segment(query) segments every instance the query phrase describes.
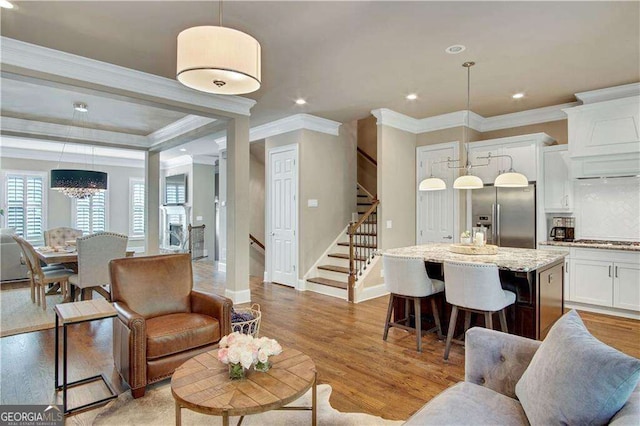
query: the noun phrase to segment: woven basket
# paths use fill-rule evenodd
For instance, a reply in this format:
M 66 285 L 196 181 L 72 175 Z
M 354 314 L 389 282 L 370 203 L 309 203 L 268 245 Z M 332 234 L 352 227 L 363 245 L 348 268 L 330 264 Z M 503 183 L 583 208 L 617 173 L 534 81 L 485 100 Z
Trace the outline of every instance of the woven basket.
M 256 338 L 258 337 L 261 319 L 261 313 L 259 304 L 254 304 L 249 308 L 234 308 L 237 313 L 249 313 L 253 315 L 253 319 L 251 320 L 240 322 L 235 322 L 231 324 L 232 332 L 239 332 L 245 334 L 251 335 Z

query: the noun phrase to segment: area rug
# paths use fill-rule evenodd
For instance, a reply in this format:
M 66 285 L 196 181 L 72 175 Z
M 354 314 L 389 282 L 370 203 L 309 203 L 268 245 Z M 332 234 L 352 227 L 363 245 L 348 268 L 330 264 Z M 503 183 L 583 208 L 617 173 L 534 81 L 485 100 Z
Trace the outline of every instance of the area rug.
M 30 292 L 30 288 L 20 288 L 0 291 L 0 337 L 4 337 L 22 333 L 53 328 L 55 324 L 55 314 L 53 309 L 56 304 L 62 303 L 62 295 L 56 295 L 46 296 L 47 306 L 46 312 L 39 306 L 31 301 Z
M 121 426 L 128 425 L 175 425 L 175 403 L 171 393 L 170 384 L 164 384 L 157 387 L 148 389 L 144 397 L 137 399 L 133 399 L 129 390 L 122 394 L 115 400 L 98 412 L 93 424 Z M 367 426 L 398 425 L 404 422 L 386 420 L 379 417 L 361 413 L 342 413 L 332 408 L 329 401 L 332 390 L 330 385 L 323 384 L 318 386 L 318 404 L 317 425 L 346 426 Z M 271 425 L 302 426 L 308 426 L 311 421 L 311 411 L 279 411 L 276 410 L 244 417 L 243 426 Z M 197 425 L 217 426 L 222 424 L 222 417 L 204 415 L 182 408 L 182 424 L 186 426 Z M 294 406 L 311 406 L 311 390 L 290 405 Z M 232 425 L 237 424 L 238 417 L 233 417 L 229 419 Z

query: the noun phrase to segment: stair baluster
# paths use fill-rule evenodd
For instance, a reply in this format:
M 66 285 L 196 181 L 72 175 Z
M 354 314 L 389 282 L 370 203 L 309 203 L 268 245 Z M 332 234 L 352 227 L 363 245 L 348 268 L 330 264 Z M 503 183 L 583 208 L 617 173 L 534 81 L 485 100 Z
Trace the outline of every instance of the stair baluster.
M 374 231 L 374 225 L 377 221 L 377 209 L 380 201 L 373 197 L 369 208 L 359 220 L 355 223 L 351 222 L 348 228 L 349 240 L 349 269 L 348 292 L 348 298 L 349 302 L 354 302 L 354 288 L 358 277 L 370 262 L 372 256 L 377 247 L 377 232 Z

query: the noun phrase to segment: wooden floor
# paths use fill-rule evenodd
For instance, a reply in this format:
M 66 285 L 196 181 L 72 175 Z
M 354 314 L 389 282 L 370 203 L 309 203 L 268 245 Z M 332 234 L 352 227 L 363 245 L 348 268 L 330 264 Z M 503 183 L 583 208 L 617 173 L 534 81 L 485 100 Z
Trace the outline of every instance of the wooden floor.
M 256 277 L 251 283 L 252 300 L 261 305 L 262 315 L 261 335 L 275 338 L 284 345 L 298 349 L 311 356 L 317 364 L 320 382 L 331 384 L 333 391 L 330 402 L 333 407 L 344 412 L 364 412 L 390 419 L 406 419 L 427 401 L 464 377 L 464 349 L 454 344 L 448 363 L 442 360 L 444 345 L 432 335 L 424 338 L 423 353 L 415 352 L 415 337 L 399 329 L 391 329 L 387 343 L 381 340 L 388 298 L 384 297 L 358 304 L 349 304 L 342 300 L 309 292 L 299 292 L 291 288 L 263 282 Z M 1 359 L 0 404 L 50 404 L 53 400 L 53 373 L 54 339 L 53 329 L 1 338 Z M 128 389 L 114 370 L 111 345 L 112 336 L 111 319 L 74 326 L 69 332 L 70 346 L 69 362 L 70 381 L 103 372 L 120 393 Z M 640 321 L 630 320 L 581 312 L 586 325 L 596 337 L 630 355 L 640 358 Z M 213 264 L 198 261 L 194 267 L 195 287 L 209 292 L 224 293 L 224 275 L 213 271 Z M 104 394 L 100 385 L 71 393 L 71 405 Z M 82 423 L 82 414 L 74 417 L 73 423 Z

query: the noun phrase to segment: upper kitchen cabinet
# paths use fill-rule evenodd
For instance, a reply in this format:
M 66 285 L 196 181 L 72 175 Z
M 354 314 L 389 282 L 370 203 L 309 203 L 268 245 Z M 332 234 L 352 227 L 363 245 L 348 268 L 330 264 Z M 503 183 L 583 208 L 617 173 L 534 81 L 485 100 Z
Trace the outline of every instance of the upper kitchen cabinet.
M 487 160 L 482 157 L 504 155 L 512 156 L 514 170 L 525 175 L 529 181 L 538 181 L 538 151 L 541 146 L 554 144 L 555 140 L 545 133 L 532 134 L 509 137 L 471 143 L 469 149 L 469 153 L 472 164 L 486 164 Z M 508 157 L 491 158 L 488 166 L 481 166 L 472 169 L 472 173 L 482 179 L 485 184 L 493 184 L 498 175 L 509 170 L 511 162 Z
M 568 149 L 567 145 L 558 145 L 544 148 L 542 153 L 544 184 L 544 202 L 545 212 L 551 213 L 562 212 L 571 212 L 573 209 L 573 183 L 570 179 L 569 172 L 569 162 Z
M 579 106 L 565 109 L 568 119 L 569 154 L 572 160 L 572 177 L 577 178 L 634 175 L 640 173 L 640 83 L 576 94 L 576 97 L 586 104 Z M 611 98 L 618 95 L 616 99 Z

